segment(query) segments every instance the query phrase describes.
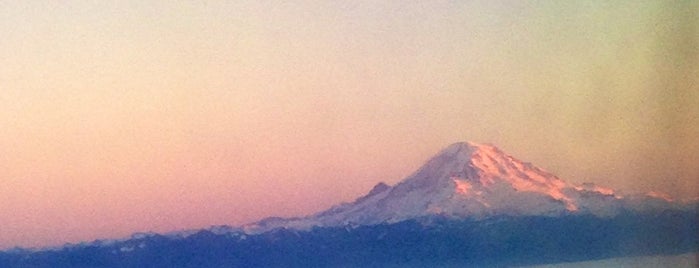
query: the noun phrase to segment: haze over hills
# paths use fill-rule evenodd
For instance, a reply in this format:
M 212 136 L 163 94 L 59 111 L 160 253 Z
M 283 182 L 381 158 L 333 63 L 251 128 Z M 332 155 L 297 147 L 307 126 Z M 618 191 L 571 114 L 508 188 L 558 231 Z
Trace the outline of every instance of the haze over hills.
M 656 192 L 633 195 L 624 195 L 612 189 L 589 183 L 573 185 L 542 169 L 513 157 L 494 146 L 469 142 L 459 142 L 446 147 L 415 172 L 393 187 L 380 182 L 367 194 L 350 203 L 339 204 L 325 211 L 299 218 L 270 218 L 238 227 L 222 226 L 163 234 L 143 233 L 121 240 L 103 240 L 43 250 L 17 250 L 0 253 L 0 267 L 268 267 L 426 265 L 467 265 L 490 266 L 543 264 L 565 261 L 584 261 L 620 256 L 687 253 L 699 250 L 696 202 L 679 202 L 664 194 Z

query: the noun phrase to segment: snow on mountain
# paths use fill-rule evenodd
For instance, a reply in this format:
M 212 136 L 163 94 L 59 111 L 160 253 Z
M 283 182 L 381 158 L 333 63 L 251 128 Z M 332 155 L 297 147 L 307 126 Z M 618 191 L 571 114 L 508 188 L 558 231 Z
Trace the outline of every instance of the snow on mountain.
M 576 205 L 561 192 L 566 184 L 555 176 L 531 165 L 512 158 L 493 146 L 470 143 L 457 143 L 448 147 L 431 159 L 419 170 L 389 190 L 360 201 L 342 210 L 322 214 L 315 217 L 324 225 L 333 225 L 351 223 L 364 223 L 395 222 L 411 218 L 436 214 L 463 217 L 497 214 L 536 215 L 552 213 L 558 214 L 567 210 L 577 210 Z
M 305 229 L 316 226 L 369 225 L 383 223 L 392 223 L 414 218 L 436 215 L 458 218 L 484 218 L 497 215 L 524 216 L 552 216 L 577 213 L 589 213 L 599 216 L 611 216 L 628 207 L 636 209 L 643 208 L 647 200 L 652 199 L 655 207 L 669 206 L 671 200 L 667 196 L 652 192 L 640 198 L 626 198 L 612 189 L 589 183 L 573 185 L 542 169 L 508 155 L 493 145 L 481 144 L 470 142 L 460 142 L 451 145 L 441 151 L 414 173 L 392 187 L 382 183 L 377 184 L 368 194 L 357 199 L 353 202 L 341 204 L 319 213 L 302 218 L 287 219 L 279 218 L 270 218 L 243 226 L 244 232 L 257 233 L 281 227 L 295 229 Z
M 573 185 L 540 168 L 514 158 L 494 146 L 463 142 L 448 146 L 412 174 L 393 187 L 380 182 L 364 196 L 313 215 L 299 218 L 272 217 L 240 227 L 220 226 L 158 234 L 150 232 L 133 234 L 130 238 L 115 240 L 98 240 L 43 250 L 13 250 L 0 253 L 0 267 L 235 267 L 239 266 L 270 267 L 301 266 L 323 267 L 348 266 L 382 266 L 382 260 L 400 267 L 400 261 L 406 261 L 405 266 L 443 266 L 448 263 L 457 266 L 498 266 L 590 260 L 604 257 L 693 252 L 697 250 L 696 210 L 699 206 L 699 198 L 685 202 L 674 201 L 665 194 L 657 192 L 629 195 L 591 183 Z M 315 226 L 322 228 L 305 232 Z

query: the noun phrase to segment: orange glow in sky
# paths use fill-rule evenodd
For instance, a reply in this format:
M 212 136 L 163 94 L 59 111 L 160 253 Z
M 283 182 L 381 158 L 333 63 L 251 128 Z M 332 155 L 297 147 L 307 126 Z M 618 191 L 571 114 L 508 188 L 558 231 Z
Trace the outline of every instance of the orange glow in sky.
M 572 183 L 592 182 L 626 191 L 662 191 L 681 198 L 697 197 L 699 189 L 699 66 L 697 1 L 592 1 L 543 3 L 535 1 L 356 1 L 287 3 L 272 1 L 119 1 L 73 2 L 7 1 L 0 3 L 0 219 L 0 247 L 57 245 L 101 238 L 119 238 L 141 230 L 161 232 L 223 224 L 238 225 L 269 216 L 302 216 L 362 195 L 381 180 L 393 185 L 419 167 L 427 158 L 449 144 L 465 140 L 495 144 L 508 153 L 546 169 Z

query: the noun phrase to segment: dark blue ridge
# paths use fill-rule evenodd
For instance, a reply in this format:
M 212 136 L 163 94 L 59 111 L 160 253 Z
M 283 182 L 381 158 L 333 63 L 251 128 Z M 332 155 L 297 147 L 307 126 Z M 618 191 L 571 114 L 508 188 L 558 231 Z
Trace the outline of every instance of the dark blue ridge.
M 128 240 L 105 246 L 91 245 L 72 247 L 54 251 L 25 252 L 21 251 L 0 253 L 0 267 L 14 268 L 69 267 L 332 267 L 441 266 L 449 265 L 466 266 L 497 266 L 526 265 L 591 260 L 624 256 L 679 254 L 697 251 L 699 247 L 699 221 L 696 210 L 666 210 L 661 212 L 645 213 L 626 212 L 611 218 L 602 218 L 590 215 L 569 215 L 558 217 L 531 216 L 525 217 L 496 217 L 483 220 L 460 220 L 436 217 L 415 219 L 392 224 L 351 227 L 316 228 L 306 231 L 279 229 L 256 235 L 245 235 L 241 233 L 217 234 L 204 230 L 184 238 L 177 238 L 155 235 Z

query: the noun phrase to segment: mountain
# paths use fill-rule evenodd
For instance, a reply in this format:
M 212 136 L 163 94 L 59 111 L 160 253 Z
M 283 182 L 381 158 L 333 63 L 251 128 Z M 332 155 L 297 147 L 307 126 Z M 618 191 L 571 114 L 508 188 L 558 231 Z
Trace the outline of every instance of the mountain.
M 315 226 L 324 227 L 352 225 L 372 225 L 382 223 L 393 223 L 416 218 L 436 215 L 460 219 L 464 218 L 479 219 L 502 215 L 515 216 L 558 216 L 570 214 L 591 214 L 602 217 L 613 216 L 625 209 L 641 210 L 650 208 L 659 209 L 678 206 L 666 195 L 654 192 L 644 195 L 623 196 L 615 190 L 590 183 L 579 185 L 572 185 L 552 174 L 527 162 L 520 161 L 492 145 L 469 142 L 459 142 L 446 147 L 414 173 L 392 187 L 382 183 L 377 184 L 368 194 L 357 199 L 353 202 L 341 204 L 319 213 L 302 218 L 285 219 L 281 218 L 270 218 L 243 226 L 244 230 L 249 233 L 259 233 L 277 228 L 308 229 Z
M 365 195 L 355 200 L 306 217 L 290 218 L 273 217 L 238 227 L 222 226 L 164 234 L 138 233 L 123 240 L 101 240 L 42 250 L 17 249 L 0 253 L 0 267 L 422 267 L 499 267 L 596 260 L 613 257 L 676 254 L 699 251 L 699 223 L 696 202 L 679 202 L 659 192 L 624 196 L 618 191 L 591 183 L 571 184 L 540 168 L 512 157 L 494 146 L 465 142 L 449 145 L 415 172 L 394 186 L 379 183 Z

